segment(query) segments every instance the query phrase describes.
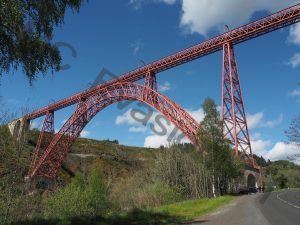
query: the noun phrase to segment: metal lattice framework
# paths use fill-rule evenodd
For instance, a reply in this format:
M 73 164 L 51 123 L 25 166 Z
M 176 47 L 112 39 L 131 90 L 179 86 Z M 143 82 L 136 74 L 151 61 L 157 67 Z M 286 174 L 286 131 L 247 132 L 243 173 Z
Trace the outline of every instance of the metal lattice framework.
M 194 139 L 199 125 L 185 110 L 165 96 L 148 87 L 134 83 L 124 82 L 119 82 L 103 89 L 93 96 L 87 99 L 82 99 L 80 103 L 77 106 L 76 110 L 73 114 L 56 135 L 52 139 L 50 143 L 42 155 L 39 154 L 40 150 L 37 147 L 34 158 L 36 159 L 31 167 L 30 176 L 44 176 L 54 178 L 63 161 L 69 151 L 70 147 L 79 135 L 82 130 L 91 119 L 100 111 L 106 107 L 114 103 L 125 100 L 135 100 L 143 102 L 151 106 L 157 110 L 182 131 L 184 135 L 189 138 L 192 143 L 196 142 Z M 41 138 L 44 134 L 44 130 L 42 130 Z M 49 123 L 46 117 L 45 124 Z M 149 96 L 146 99 L 145 96 Z
M 223 63 L 222 86 L 222 116 L 224 136 L 230 140 L 234 147 L 236 156 L 242 153 L 242 157 L 254 163 L 249 134 L 247 124 L 246 115 L 244 107 L 240 82 L 236 60 L 233 47 L 231 43 L 226 43 L 223 47 Z
M 32 159 L 30 171 L 34 169 L 34 165 L 36 165 L 38 159 L 42 157 L 45 152 L 46 149 L 49 145 L 50 144 L 55 132 L 54 127 L 54 113 L 55 112 L 51 111 L 46 114 L 43 125 L 42 130 L 38 139 L 37 145 L 34 153 Z
M 254 165 L 244 106 L 238 73 L 233 49 L 233 45 L 249 40 L 281 28 L 298 22 L 300 18 L 300 4 L 291 7 L 256 21 L 226 32 L 201 43 L 153 62 L 144 66 L 123 74 L 117 78 L 108 81 L 95 87 L 91 88 L 49 105 L 25 116 L 24 118 L 30 121 L 36 118 L 46 115 L 44 123 L 33 158 L 29 176 L 34 176 L 39 175 L 43 176 L 54 177 L 61 164 L 69 150 L 71 145 L 79 135 L 83 128 L 97 113 L 107 106 L 113 103 L 124 100 L 136 100 L 144 102 L 152 106 L 160 112 L 176 126 L 194 143 L 196 132 L 198 125 L 183 109 L 163 95 L 157 93 L 156 74 L 174 67 L 223 49 L 223 88 L 222 109 L 224 125 L 224 133 L 234 145 L 236 155 L 241 155 L 248 160 Z M 58 133 L 54 135 L 53 129 L 54 119 L 54 112 L 61 109 L 74 104 L 78 104 L 76 110 L 70 118 L 63 126 Z M 132 82 L 145 78 L 145 85 L 139 85 Z

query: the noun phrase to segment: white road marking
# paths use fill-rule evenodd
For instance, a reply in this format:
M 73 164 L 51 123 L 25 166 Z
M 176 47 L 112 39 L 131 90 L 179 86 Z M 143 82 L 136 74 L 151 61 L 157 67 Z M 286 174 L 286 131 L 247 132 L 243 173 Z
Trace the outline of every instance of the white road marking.
M 278 200 L 279 200 L 285 203 L 286 204 L 287 204 L 298 209 L 300 209 L 300 206 L 297 205 L 289 202 L 285 200 L 280 197 L 282 195 L 286 193 L 279 193 L 281 194 L 277 194 L 277 196 L 276 196 Z

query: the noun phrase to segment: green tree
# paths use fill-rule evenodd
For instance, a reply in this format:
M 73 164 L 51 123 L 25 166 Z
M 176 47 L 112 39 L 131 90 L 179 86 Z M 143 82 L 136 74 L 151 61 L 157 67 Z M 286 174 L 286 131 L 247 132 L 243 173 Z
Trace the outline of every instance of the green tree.
M 211 98 L 207 98 L 203 104 L 203 108 L 205 115 L 198 132 L 198 143 L 201 143 L 200 147 L 204 153 L 205 164 L 212 171 L 213 185 L 213 195 L 222 194 L 226 193 L 228 184 L 229 184 L 230 180 L 239 176 L 241 167 L 241 162 L 235 158 L 234 154 L 227 141 L 224 139 L 222 129 L 222 124 L 219 113 L 217 109 L 217 105 L 215 103 Z
M 81 173 L 76 174 L 70 184 L 63 188 L 59 189 L 45 199 L 45 216 L 49 218 L 57 218 L 65 220 L 69 220 L 74 217 L 87 216 L 100 216 L 107 212 L 109 208 L 109 204 L 107 198 L 107 188 L 103 180 L 100 170 L 96 167 L 97 168 L 93 169 L 87 180 L 89 182 L 85 182 L 84 177 Z
M 52 69 L 52 72 L 59 70 L 61 61 L 60 53 L 57 47 L 50 42 L 53 35 L 53 30 L 55 26 L 59 26 L 63 24 L 66 10 L 69 8 L 75 11 L 79 10 L 84 0 L 59 0 L 55 1 L 39 0 L 0 0 L 0 76 L 3 72 L 7 72 L 18 69 L 20 65 L 31 82 L 35 78 L 37 73 L 41 73 L 45 74 L 48 69 Z
M 86 194 L 87 194 L 87 200 L 89 204 L 89 206 L 93 209 L 91 213 L 95 216 L 98 215 L 102 215 L 108 211 L 109 207 L 109 203 L 107 198 L 108 194 L 107 191 L 107 187 L 103 179 L 103 177 L 99 167 L 95 167 L 89 176 L 88 181 L 88 186 Z
M 150 171 L 151 176 L 153 176 L 154 180 L 160 180 L 168 185 L 176 191 L 184 196 L 189 199 L 194 198 L 211 197 L 211 175 L 210 171 L 206 168 L 203 162 L 203 158 L 201 153 L 195 150 L 193 146 L 189 144 L 184 145 L 174 145 L 169 148 L 156 152 L 155 162 Z
M 260 157 L 255 154 L 253 154 L 253 157 L 255 161 L 258 165 L 262 167 L 266 167 L 267 166 L 267 162 L 261 155 Z
M 276 179 L 276 181 L 280 189 L 286 188 L 287 186 L 288 181 L 287 177 L 283 174 L 280 174 Z
M 3 100 L 1 96 L 0 97 L 0 126 L 1 126 L 8 123 L 10 121 L 14 118 L 15 118 L 16 114 L 17 113 L 13 113 L 9 111 L 5 105 Z
M 73 180 L 70 184 L 63 188 L 59 189 L 45 200 L 45 216 L 49 218 L 56 218 L 65 219 L 77 216 L 83 216 L 90 215 L 92 211 L 87 202 L 87 196 L 85 192 L 85 186 L 83 186 L 84 182 L 82 174 L 77 174 Z

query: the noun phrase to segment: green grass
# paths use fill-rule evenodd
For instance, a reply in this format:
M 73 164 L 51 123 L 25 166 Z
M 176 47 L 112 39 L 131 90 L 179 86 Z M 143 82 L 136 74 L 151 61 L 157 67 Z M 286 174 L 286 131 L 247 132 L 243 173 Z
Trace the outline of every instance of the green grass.
M 48 225 L 64 224 L 73 225 L 135 225 L 139 224 L 148 225 L 169 225 L 180 224 L 196 219 L 203 215 L 213 211 L 220 207 L 225 205 L 229 203 L 236 198 L 232 196 L 224 196 L 213 199 L 202 199 L 185 201 L 163 206 L 161 207 L 144 210 L 136 209 L 130 211 L 126 213 L 113 214 L 102 217 L 81 217 L 67 218 L 66 222 L 60 219 L 35 219 L 31 220 L 19 221 L 15 223 L 11 223 L 10 225 L 41 225 L 39 224 Z
M 220 207 L 225 205 L 229 203 L 236 198 L 232 196 L 223 196 L 218 198 L 210 199 L 203 199 L 191 200 L 167 205 L 153 209 L 155 213 L 156 212 L 166 213 L 172 216 L 183 218 L 187 220 L 190 220 L 195 219 L 203 215 L 213 211 Z

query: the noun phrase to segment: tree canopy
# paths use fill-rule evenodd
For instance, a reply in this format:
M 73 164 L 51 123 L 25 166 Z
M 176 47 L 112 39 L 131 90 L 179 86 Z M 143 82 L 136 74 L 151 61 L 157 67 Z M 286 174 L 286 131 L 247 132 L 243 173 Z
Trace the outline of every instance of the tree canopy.
M 40 73 L 45 74 L 50 68 L 52 72 L 60 70 L 61 57 L 58 49 L 51 41 L 53 34 L 54 26 L 61 26 L 64 22 L 65 13 L 67 9 L 79 12 L 78 11 L 85 0 L 58 0 L 54 1 L 42 0 L 0 0 L 0 75 L 18 69 L 20 66 L 29 79 L 30 82 L 35 79 L 37 74 Z

